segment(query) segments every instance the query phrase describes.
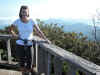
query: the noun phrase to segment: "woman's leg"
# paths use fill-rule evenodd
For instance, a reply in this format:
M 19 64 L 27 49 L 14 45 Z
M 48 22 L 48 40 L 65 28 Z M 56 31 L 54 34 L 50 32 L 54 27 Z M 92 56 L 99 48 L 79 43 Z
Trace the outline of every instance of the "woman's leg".
M 26 60 L 26 66 L 27 70 L 30 70 L 32 67 L 32 59 L 31 48 L 29 46 L 25 52 Z
M 22 71 L 24 71 L 25 63 L 25 55 L 24 46 L 18 45 L 16 45 L 16 57 L 19 63 L 20 69 Z

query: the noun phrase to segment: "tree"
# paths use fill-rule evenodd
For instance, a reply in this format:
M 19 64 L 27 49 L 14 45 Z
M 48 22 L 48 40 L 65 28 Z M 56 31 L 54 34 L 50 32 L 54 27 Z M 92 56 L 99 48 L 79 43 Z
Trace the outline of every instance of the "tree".
M 68 51 L 75 53 L 75 54 L 84 58 L 91 61 L 97 63 L 95 64 L 100 64 L 99 62 L 100 60 L 100 53 L 99 55 L 100 49 L 100 42 L 94 41 L 96 42 L 89 40 L 88 41 L 88 37 L 84 36 L 82 32 L 78 33 L 72 32 L 64 32 L 63 30 L 63 26 L 61 27 L 59 27 L 59 24 L 55 24 L 51 23 L 50 24 L 46 24 L 42 21 L 40 19 L 36 20 L 38 21 L 38 25 L 39 25 L 41 30 L 42 30 L 49 40 L 51 40 L 53 44 L 55 44 L 60 47 Z M 4 34 L 5 34 L 7 33 L 6 31 L 10 29 L 9 28 L 8 26 L 7 29 L 6 27 L 3 33 Z M 12 41 L 13 48 L 12 46 L 13 50 L 15 46 L 15 44 L 14 46 L 15 41 Z

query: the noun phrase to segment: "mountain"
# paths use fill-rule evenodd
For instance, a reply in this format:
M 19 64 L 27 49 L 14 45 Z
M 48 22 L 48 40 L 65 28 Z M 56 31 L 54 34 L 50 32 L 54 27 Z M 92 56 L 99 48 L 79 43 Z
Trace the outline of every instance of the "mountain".
M 11 20 L 7 19 L 0 19 L 0 29 L 4 29 L 5 27 L 10 25 L 12 22 Z
M 62 26 L 63 24 L 64 28 L 63 30 L 66 32 L 74 32 L 78 33 L 82 32 L 84 35 L 85 36 L 86 36 L 90 39 L 94 39 L 94 35 L 93 34 L 94 28 L 92 24 L 91 20 L 81 19 L 47 19 L 49 20 L 45 20 L 45 23 L 51 24 L 49 23 L 59 24 L 57 25 Z M 100 30 L 100 27 L 95 27 L 99 30 Z M 97 37 L 99 39 L 100 36 L 98 34 Z M 96 32 L 98 33 L 98 31 Z
M 61 25 L 63 24 L 64 25 L 71 25 L 77 23 L 85 23 L 86 24 L 91 23 L 91 20 L 85 19 L 65 19 L 61 18 L 53 19 L 55 18 L 51 18 L 43 21 L 45 21 L 45 23 L 57 23 Z
M 59 28 L 60 26 L 64 26 L 64 29 L 62 29 L 66 32 L 78 32 L 76 33 L 82 32 L 86 37 L 87 35 L 89 39 L 93 39 L 94 38 L 93 34 L 94 28 L 92 24 L 91 20 L 81 19 L 67 19 L 59 18 L 55 19 L 53 18 L 49 18 L 51 19 L 41 20 L 45 22 L 43 23 L 49 24 L 53 23 L 54 24 L 58 24 Z M 4 20 L 0 20 L 0 29 L 4 29 L 4 28 L 12 23 L 12 20 L 6 20 L 8 19 Z M 96 27 L 97 31 L 97 37 L 99 40 L 100 36 L 99 35 L 100 31 L 100 27 Z
M 10 24 L 12 23 L 12 20 L 8 19 L 0 19 L 0 25 L 2 25 L 7 24 L 5 25 Z

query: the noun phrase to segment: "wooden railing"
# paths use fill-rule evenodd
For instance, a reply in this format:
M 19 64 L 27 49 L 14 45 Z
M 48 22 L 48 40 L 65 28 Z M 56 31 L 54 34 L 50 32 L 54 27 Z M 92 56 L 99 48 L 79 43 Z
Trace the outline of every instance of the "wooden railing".
M 76 55 L 61 48 L 52 44 L 43 43 L 43 40 L 39 39 L 41 38 L 35 37 L 34 38 L 37 42 L 35 46 L 36 46 L 36 70 L 39 74 L 40 75 L 100 75 L 100 66 L 95 64 L 80 57 Z M 11 64 L 12 64 L 11 57 L 10 39 L 13 38 L 9 35 L 0 35 L 0 41 L 1 39 L 6 41 L 7 45 L 8 55 L 8 63 Z M 63 69 L 65 68 L 65 67 L 66 65 L 67 69 L 65 73 Z M 0 57 L 0 62 L 2 61 Z

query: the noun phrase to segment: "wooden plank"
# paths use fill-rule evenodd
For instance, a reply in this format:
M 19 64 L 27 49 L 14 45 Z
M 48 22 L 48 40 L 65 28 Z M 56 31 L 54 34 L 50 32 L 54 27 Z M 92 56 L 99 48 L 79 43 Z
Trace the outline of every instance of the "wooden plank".
M 22 75 L 22 73 L 18 71 L 7 70 L 1 69 L 0 70 L 0 75 Z
M 4 63 L 0 63 L 0 69 L 8 69 L 18 71 L 20 67 L 18 64 L 9 64 L 5 63 L 4 65 Z
M 37 41 L 35 45 L 36 53 L 36 72 L 38 73 L 39 68 L 38 63 L 38 45 Z
M 66 61 L 74 65 L 80 69 L 84 70 L 85 71 L 92 72 L 90 73 L 96 74 L 96 72 L 100 71 L 100 66 L 99 66 L 95 64 L 80 57 L 76 55 L 61 48 L 54 45 L 50 44 L 41 43 L 40 46 L 50 53 L 57 57 Z
M 2 61 L 1 55 L 1 51 L 0 54 L 0 61 Z
M 40 41 L 44 41 L 42 40 L 41 39 L 36 37 L 35 39 L 38 40 L 39 45 L 45 50 L 52 54 L 53 55 L 68 62 L 74 65 L 80 69 L 85 71 L 90 72 L 93 74 L 97 74 L 98 75 L 100 71 L 100 66 L 99 66 L 95 64 L 80 57 L 74 54 L 63 49 L 52 44 L 46 44 Z
M 85 75 L 95 75 L 97 74 L 93 74 L 89 72 L 85 72 Z
M 8 63 L 11 64 L 11 50 L 10 43 L 10 39 L 7 40 L 7 44 L 8 56 Z
M 99 70 L 96 74 L 96 75 L 100 75 L 100 71 Z
M 4 63 L 9 64 L 8 61 L 6 61 L 2 60 L 1 62 L 0 60 L 0 64 L 6 64 Z M 18 62 L 15 62 L 11 61 L 12 66 L 14 64 L 18 64 Z
M 43 54 L 42 61 L 43 59 L 41 66 L 42 64 L 41 69 L 43 69 L 41 75 L 46 75 L 47 73 L 47 61 L 46 63 L 47 59 L 46 56 L 47 58 L 47 54 L 45 53 L 48 53 L 44 50 L 42 50 L 42 56 Z
M 48 52 L 42 49 L 40 47 L 38 53 L 39 51 L 38 56 L 39 54 L 38 58 L 38 62 L 39 70 L 39 75 L 50 75 L 50 69 L 51 65 L 50 67 L 51 63 L 51 55 L 47 53 Z
M 6 40 L 12 38 L 12 35 L 0 35 L 0 40 L 3 40 L 1 39 Z
M 47 52 L 45 50 L 41 50 L 43 51 L 43 64 L 42 62 L 43 67 L 42 65 L 43 68 L 40 69 L 44 69 L 42 73 L 40 74 L 43 75 L 47 75 Z
M 61 60 L 58 58 L 56 57 L 55 56 L 53 61 L 54 63 L 54 74 L 57 75 L 62 75 L 62 68 L 63 64 Z
M 45 75 L 52 75 L 50 74 L 51 68 L 51 56 L 46 50 L 45 55 Z
M 80 75 L 95 75 L 97 74 L 84 70 L 79 68 L 79 70 L 77 67 L 77 71 L 79 71 Z
M 38 61 L 39 71 L 38 69 L 39 75 L 41 75 L 45 73 L 45 52 L 43 51 L 46 51 L 41 48 L 39 48 L 38 55 Z
M 77 69 L 73 64 L 68 64 L 69 68 L 68 66 L 68 70 L 67 75 L 76 75 Z
M 48 62 L 47 66 L 48 70 L 47 68 L 47 75 L 52 75 L 50 74 L 51 72 L 51 54 L 50 53 L 46 54 L 48 55 L 47 59 L 48 58 L 47 64 Z
M 31 66 L 32 68 L 35 63 L 35 58 L 34 60 L 35 56 L 34 57 L 35 52 L 34 54 L 35 50 L 33 46 L 29 49 L 31 49 L 31 52 L 32 62 Z

